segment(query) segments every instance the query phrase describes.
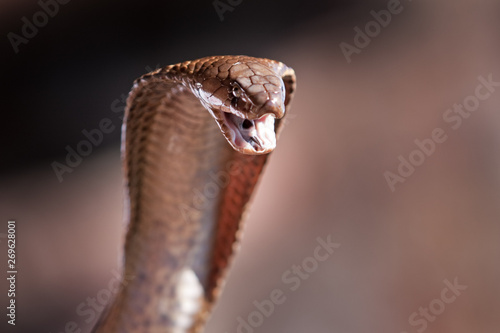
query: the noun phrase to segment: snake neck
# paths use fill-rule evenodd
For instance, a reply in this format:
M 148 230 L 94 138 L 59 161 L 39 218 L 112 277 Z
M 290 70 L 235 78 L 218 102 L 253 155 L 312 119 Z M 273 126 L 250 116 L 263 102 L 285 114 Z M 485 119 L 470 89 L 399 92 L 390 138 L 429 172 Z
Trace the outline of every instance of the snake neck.
M 210 115 L 184 85 L 172 84 L 161 87 L 157 85 L 138 89 L 147 93 L 131 98 L 126 123 L 126 134 L 124 139 L 125 153 L 124 160 L 130 209 L 129 224 L 125 247 L 124 285 L 111 306 L 99 332 L 194 332 L 198 322 L 202 322 L 208 305 L 204 293 L 210 268 L 204 267 L 212 254 L 216 222 L 219 193 L 208 196 L 201 196 L 209 174 L 218 172 L 218 167 L 228 159 L 228 146 Z M 163 98 L 152 103 L 159 94 L 158 89 L 164 90 Z

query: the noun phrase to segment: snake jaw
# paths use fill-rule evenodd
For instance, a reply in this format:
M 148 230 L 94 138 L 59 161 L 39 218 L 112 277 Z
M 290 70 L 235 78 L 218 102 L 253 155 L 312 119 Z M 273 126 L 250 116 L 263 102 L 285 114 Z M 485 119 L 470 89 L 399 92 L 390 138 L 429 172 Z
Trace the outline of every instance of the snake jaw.
M 254 155 L 259 154 L 265 154 L 274 150 L 276 146 L 275 122 L 275 118 L 273 114 L 267 114 L 257 119 L 246 119 L 231 113 L 223 112 L 224 119 L 218 122 L 224 135 L 233 148 L 241 153 Z

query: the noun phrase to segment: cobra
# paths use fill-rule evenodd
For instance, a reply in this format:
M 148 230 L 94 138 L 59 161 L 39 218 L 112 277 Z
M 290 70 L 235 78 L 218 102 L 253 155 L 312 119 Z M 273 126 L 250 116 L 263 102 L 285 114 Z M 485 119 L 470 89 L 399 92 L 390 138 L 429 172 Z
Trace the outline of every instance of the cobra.
M 126 281 L 93 330 L 100 333 L 129 332 L 179 333 L 201 332 L 220 293 L 231 258 L 239 241 L 244 214 L 269 155 L 276 147 L 276 140 L 290 107 L 296 84 L 294 70 L 279 61 L 245 56 L 213 56 L 168 66 L 144 75 L 136 80 L 128 97 L 122 133 L 122 156 L 126 189 L 126 206 L 128 225 L 125 239 L 123 277 Z

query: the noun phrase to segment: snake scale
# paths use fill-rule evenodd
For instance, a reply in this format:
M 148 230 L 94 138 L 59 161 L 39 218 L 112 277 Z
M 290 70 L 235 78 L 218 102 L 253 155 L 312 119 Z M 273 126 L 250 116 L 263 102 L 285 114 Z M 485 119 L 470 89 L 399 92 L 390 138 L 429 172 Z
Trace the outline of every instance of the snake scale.
M 131 332 L 172 333 L 202 332 L 214 303 L 218 298 L 231 257 L 238 242 L 242 220 L 247 206 L 270 152 L 275 149 L 277 137 L 295 91 L 295 74 L 293 69 L 278 61 L 244 56 L 213 56 L 160 68 L 137 79 L 128 97 L 122 133 L 122 156 L 127 195 L 126 204 L 128 227 L 125 239 L 123 282 L 120 290 L 93 330 L 98 333 Z

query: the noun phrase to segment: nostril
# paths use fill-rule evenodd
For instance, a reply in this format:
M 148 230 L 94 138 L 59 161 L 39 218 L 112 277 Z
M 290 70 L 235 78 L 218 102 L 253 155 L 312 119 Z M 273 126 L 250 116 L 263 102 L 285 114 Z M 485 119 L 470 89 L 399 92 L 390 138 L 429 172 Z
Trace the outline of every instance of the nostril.
M 242 128 L 244 129 L 248 129 L 252 127 L 253 126 L 252 122 L 247 119 L 245 119 L 242 124 Z

